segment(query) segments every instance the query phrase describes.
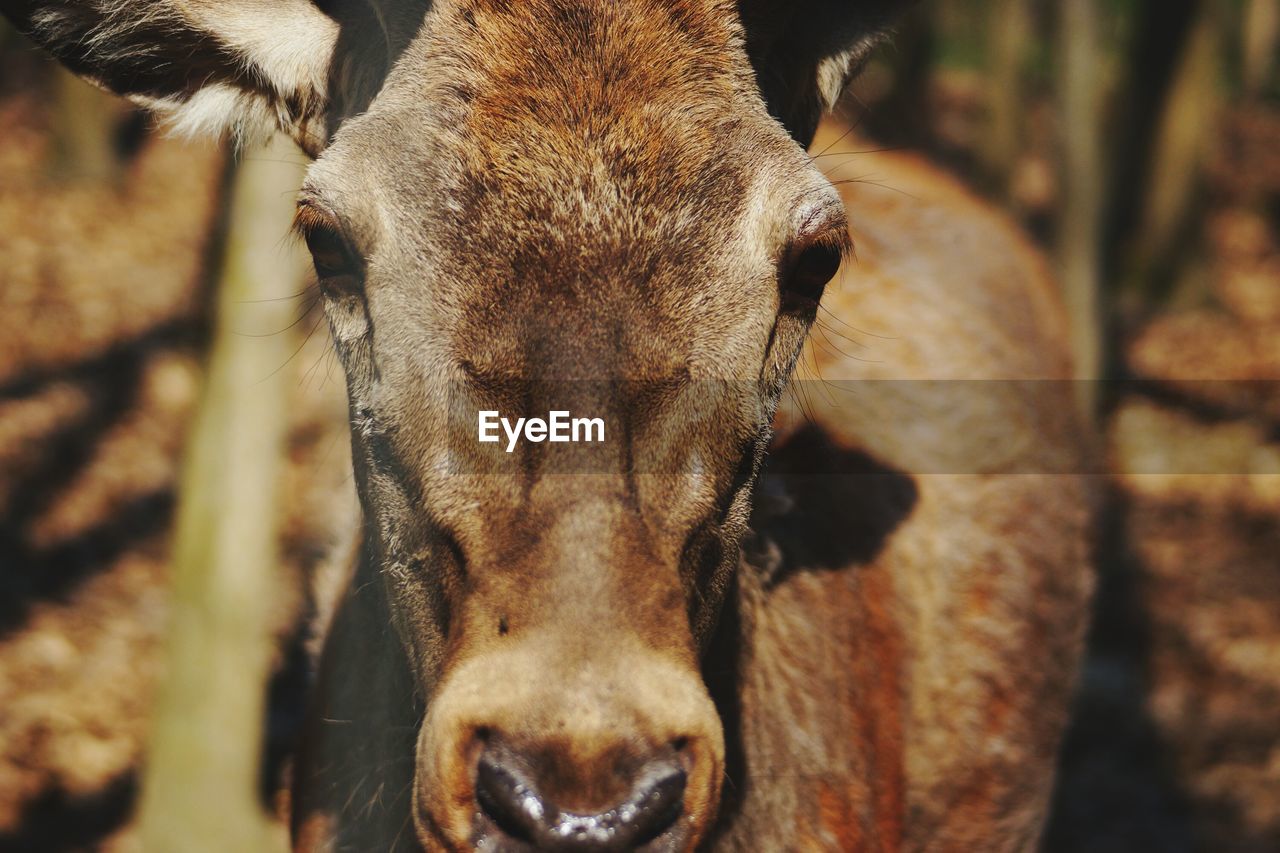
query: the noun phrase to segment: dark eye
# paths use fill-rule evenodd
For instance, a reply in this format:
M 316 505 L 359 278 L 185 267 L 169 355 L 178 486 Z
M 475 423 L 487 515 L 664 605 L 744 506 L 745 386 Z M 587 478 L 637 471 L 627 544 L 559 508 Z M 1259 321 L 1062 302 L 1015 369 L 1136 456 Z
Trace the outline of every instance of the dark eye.
M 789 264 L 784 269 L 781 283 L 784 309 L 794 310 L 813 307 L 820 300 L 826 285 L 836 274 L 843 257 L 841 235 L 831 234 L 807 240 L 792 251 Z
M 343 237 L 330 227 L 321 225 L 309 228 L 305 238 L 318 278 L 323 281 L 359 274 L 359 266 L 355 261 L 354 256 Z

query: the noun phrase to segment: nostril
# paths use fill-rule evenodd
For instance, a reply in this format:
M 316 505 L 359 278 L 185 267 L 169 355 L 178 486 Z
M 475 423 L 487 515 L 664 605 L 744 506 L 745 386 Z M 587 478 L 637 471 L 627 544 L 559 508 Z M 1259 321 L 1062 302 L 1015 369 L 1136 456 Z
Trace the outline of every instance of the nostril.
M 475 790 L 476 801 L 485 815 L 509 838 L 536 846 L 562 850 L 626 850 L 649 843 L 669 829 L 682 816 L 687 778 L 685 771 L 674 761 L 666 760 L 651 763 L 640 773 L 626 799 L 609 810 L 593 814 L 577 814 L 560 810 L 543 798 L 521 770 L 522 761 L 510 761 L 511 756 L 500 748 L 485 751 L 478 763 Z
M 667 831 L 680 817 L 685 801 L 685 771 L 675 766 L 664 766 L 643 776 L 625 801 L 598 815 L 573 815 L 567 812 L 553 813 L 547 822 L 547 832 L 538 840 L 549 847 L 565 850 L 630 850 L 648 843 Z
M 528 842 L 534 842 L 540 828 L 545 825 L 546 811 L 544 804 L 530 786 L 511 770 L 486 755 L 481 757 L 478 767 L 476 786 L 476 799 L 483 810 L 503 832 L 516 839 Z
M 682 769 L 672 766 L 657 774 L 655 779 L 649 783 L 647 789 L 641 789 L 635 798 L 622 806 L 620 816 L 624 824 L 628 823 L 635 828 L 635 837 L 631 840 L 636 844 L 642 844 L 654 839 L 675 823 L 682 813 L 687 776 Z
M 646 775 L 634 788 L 627 800 L 605 812 L 587 815 L 551 811 L 544 819 L 543 827 L 535 839 L 538 844 L 562 850 L 582 850 L 601 851 L 630 850 L 654 840 L 674 824 L 682 814 L 686 775 L 684 771 L 672 765 L 668 765 Z

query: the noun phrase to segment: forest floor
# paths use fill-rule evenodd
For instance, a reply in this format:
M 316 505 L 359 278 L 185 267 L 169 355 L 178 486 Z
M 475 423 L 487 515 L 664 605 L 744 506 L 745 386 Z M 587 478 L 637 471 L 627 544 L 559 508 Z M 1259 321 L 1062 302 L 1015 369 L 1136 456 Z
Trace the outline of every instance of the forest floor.
M 209 328 L 210 257 L 216 256 L 228 158 L 220 146 L 180 142 L 149 131 L 136 114 L 94 93 L 118 137 L 118 171 L 85 177 L 63 169 L 52 141 L 50 75 L 43 63 L 10 59 L 0 73 L 0 373 L 0 850 L 43 851 L 126 848 L 153 692 L 162 669 L 162 642 L 169 612 L 167 574 L 175 479 L 200 380 L 200 358 Z M 298 352 L 286 365 L 263 364 L 263 376 L 282 368 L 296 379 L 282 534 L 287 573 L 312 573 L 355 519 L 342 497 L 352 494 L 343 387 L 317 310 L 281 333 L 297 339 Z M 280 648 L 268 735 L 264 798 L 274 808 L 284 756 L 297 729 L 305 635 L 303 583 L 293 583 L 294 596 L 278 601 Z

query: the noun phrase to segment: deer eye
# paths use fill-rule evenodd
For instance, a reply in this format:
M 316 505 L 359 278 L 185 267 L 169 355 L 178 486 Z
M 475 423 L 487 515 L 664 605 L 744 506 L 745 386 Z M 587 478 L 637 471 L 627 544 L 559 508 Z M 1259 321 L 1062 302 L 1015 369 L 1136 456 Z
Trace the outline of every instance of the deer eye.
M 332 213 L 312 201 L 303 200 L 298 207 L 294 223 L 294 231 L 302 237 L 310 252 L 322 292 L 332 296 L 341 291 L 350 291 L 359 286 L 363 275 L 363 259 L 352 247 L 337 219 Z
M 836 275 L 843 258 L 844 233 L 835 231 L 803 239 L 793 248 L 783 270 L 781 283 L 784 310 L 796 310 L 813 309 L 821 298 L 826 285 Z
M 322 283 L 328 280 L 359 275 L 360 269 L 353 253 L 341 235 L 328 226 L 315 226 L 308 229 L 305 238 L 318 277 Z

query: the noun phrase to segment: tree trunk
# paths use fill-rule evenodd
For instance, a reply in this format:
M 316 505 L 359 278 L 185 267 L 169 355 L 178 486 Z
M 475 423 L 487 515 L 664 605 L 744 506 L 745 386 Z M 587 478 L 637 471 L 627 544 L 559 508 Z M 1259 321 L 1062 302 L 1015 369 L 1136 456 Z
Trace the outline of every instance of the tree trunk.
M 1071 323 L 1080 401 L 1086 413 L 1093 416 L 1096 400 L 1096 387 L 1102 362 L 1099 299 L 1102 174 L 1100 131 L 1097 19 L 1095 0 L 1074 0 L 1060 5 L 1058 56 L 1063 173 L 1063 199 L 1058 232 L 1057 258 Z
M 1243 20 L 1242 45 L 1242 78 L 1245 94 L 1256 96 L 1262 93 L 1268 82 L 1275 64 L 1280 32 L 1280 0 L 1247 0 Z
M 203 396 L 195 416 L 182 475 L 173 562 L 173 594 L 165 676 L 159 687 L 144 775 L 140 818 L 143 849 L 165 853 L 188 851 L 262 851 L 283 848 L 284 840 L 268 819 L 258 798 L 266 682 L 272 654 L 272 614 L 280 599 L 277 583 L 277 487 L 283 457 L 290 372 L 282 368 L 294 352 L 292 332 L 258 337 L 246 332 L 288 327 L 298 306 L 290 296 L 304 272 L 298 253 L 290 251 L 285 236 L 301 174 L 298 155 L 280 139 L 270 150 L 250 157 L 240 166 L 232 187 L 230 224 L 216 300 L 215 326 Z
M 1123 271 L 1129 246 L 1139 228 L 1143 204 L 1153 174 L 1152 153 L 1169 97 L 1169 93 L 1195 21 L 1209 0 L 1140 0 L 1133 21 L 1133 43 L 1129 48 L 1123 95 L 1116 113 L 1118 120 L 1113 142 L 1106 215 L 1104 259 L 1108 275 L 1115 278 Z
M 1186 47 L 1178 61 L 1151 149 L 1151 176 L 1143 202 L 1134 265 L 1141 279 L 1149 285 L 1153 274 L 1158 278 L 1162 273 L 1160 267 L 1176 254 L 1193 213 L 1195 193 L 1201 179 L 1206 142 L 1214 126 L 1219 84 L 1219 27 L 1213 3 L 1204 3 L 1201 7 L 1192 25 Z
M 987 19 L 988 95 L 987 130 L 982 152 L 985 171 L 1001 195 L 1007 195 L 1011 173 L 1021 149 L 1023 128 L 1020 119 L 1026 105 L 1023 72 L 1029 44 L 1032 36 L 1031 16 L 1027 0 L 996 0 Z

